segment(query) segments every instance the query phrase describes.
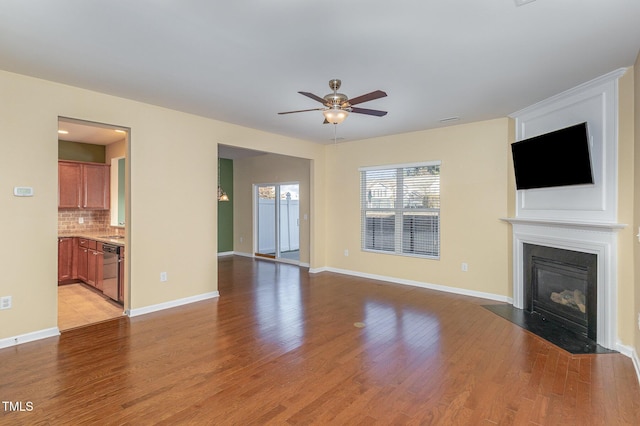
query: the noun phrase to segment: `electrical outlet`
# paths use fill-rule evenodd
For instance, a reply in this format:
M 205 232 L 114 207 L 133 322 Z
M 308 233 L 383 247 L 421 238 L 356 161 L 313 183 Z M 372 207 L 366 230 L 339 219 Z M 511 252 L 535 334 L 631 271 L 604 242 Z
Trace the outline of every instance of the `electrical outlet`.
M 10 309 L 12 306 L 12 297 L 10 296 L 5 296 L 0 298 L 0 310 Z
M 640 331 L 640 311 L 638 314 L 638 328 Z
M 464 272 L 468 272 L 468 264 L 464 262 L 461 265 L 461 270 Z
M 160 280 L 161 282 L 165 282 L 169 280 L 168 279 L 167 272 L 161 272 L 160 275 Z
M 78 223 L 80 224 L 84 224 L 84 219 L 83 217 L 79 217 L 78 219 Z
M 347 257 L 349 256 L 349 251 L 350 250 L 346 249 L 344 251 L 344 256 Z

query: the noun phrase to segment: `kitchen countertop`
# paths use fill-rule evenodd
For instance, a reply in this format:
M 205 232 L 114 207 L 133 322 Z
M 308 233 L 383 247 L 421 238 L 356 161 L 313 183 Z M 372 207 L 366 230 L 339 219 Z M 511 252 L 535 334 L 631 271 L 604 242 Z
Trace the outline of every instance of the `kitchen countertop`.
M 107 238 L 107 236 L 115 235 L 116 234 L 102 233 L 93 233 L 73 232 L 68 233 L 61 233 L 57 236 L 60 238 L 76 237 L 89 239 L 101 242 L 120 246 L 125 247 L 125 238 Z

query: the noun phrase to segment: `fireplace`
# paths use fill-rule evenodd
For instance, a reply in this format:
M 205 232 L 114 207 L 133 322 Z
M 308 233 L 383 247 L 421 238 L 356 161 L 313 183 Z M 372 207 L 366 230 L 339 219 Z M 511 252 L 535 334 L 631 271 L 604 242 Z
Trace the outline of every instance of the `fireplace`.
M 523 247 L 523 259 L 524 309 L 529 312 L 561 326 L 565 329 L 588 338 L 593 341 L 597 341 L 597 266 L 598 262 L 597 255 L 589 253 L 525 243 Z

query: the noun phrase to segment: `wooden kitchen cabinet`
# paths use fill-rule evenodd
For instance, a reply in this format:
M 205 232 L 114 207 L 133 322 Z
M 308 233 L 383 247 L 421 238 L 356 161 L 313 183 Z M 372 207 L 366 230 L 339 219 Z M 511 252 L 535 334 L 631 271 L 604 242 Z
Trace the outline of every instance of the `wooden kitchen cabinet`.
M 120 251 L 119 264 L 119 280 L 118 287 L 119 285 L 118 299 L 120 303 L 124 303 L 124 290 L 125 268 L 125 247 L 121 247 Z
M 106 210 L 110 209 L 110 166 L 106 164 L 96 163 L 88 163 L 68 161 L 59 161 L 59 208 Z
M 103 274 L 103 258 L 104 254 L 102 250 L 102 243 L 98 243 L 91 241 L 96 244 L 95 248 L 89 248 L 87 254 L 87 276 L 86 283 L 93 286 L 102 292 Z
M 74 265 L 74 238 L 58 238 L 58 285 L 75 278 L 73 269 Z
M 81 208 L 82 180 L 81 168 L 79 163 L 72 163 L 60 161 L 58 164 L 59 166 L 58 176 L 59 180 L 59 195 L 58 193 L 59 208 Z
M 78 243 L 76 251 L 76 258 L 77 278 L 87 283 L 88 277 L 88 254 L 89 256 L 88 240 L 80 238 L 78 239 Z
M 109 210 L 110 206 L 110 184 L 109 165 L 103 164 L 82 164 L 83 190 L 84 192 L 83 197 L 84 201 L 83 208 L 86 209 Z
M 66 244 L 60 243 L 61 240 L 71 240 L 71 262 L 69 278 L 64 279 L 80 280 L 87 284 L 92 286 L 101 291 L 103 290 L 103 252 L 102 243 L 97 241 L 85 238 L 59 238 L 59 246 L 63 246 L 67 248 Z M 62 269 L 62 265 L 67 265 L 66 260 L 63 254 L 62 247 L 59 247 L 59 282 Z

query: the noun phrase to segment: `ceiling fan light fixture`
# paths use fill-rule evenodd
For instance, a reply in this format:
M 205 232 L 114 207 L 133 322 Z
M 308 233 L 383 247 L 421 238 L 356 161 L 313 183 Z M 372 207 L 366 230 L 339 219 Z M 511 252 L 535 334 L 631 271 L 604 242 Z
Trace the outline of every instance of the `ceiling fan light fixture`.
M 332 124 L 340 124 L 346 119 L 349 114 L 349 112 L 338 107 L 332 107 L 323 111 L 323 115 L 328 122 Z

